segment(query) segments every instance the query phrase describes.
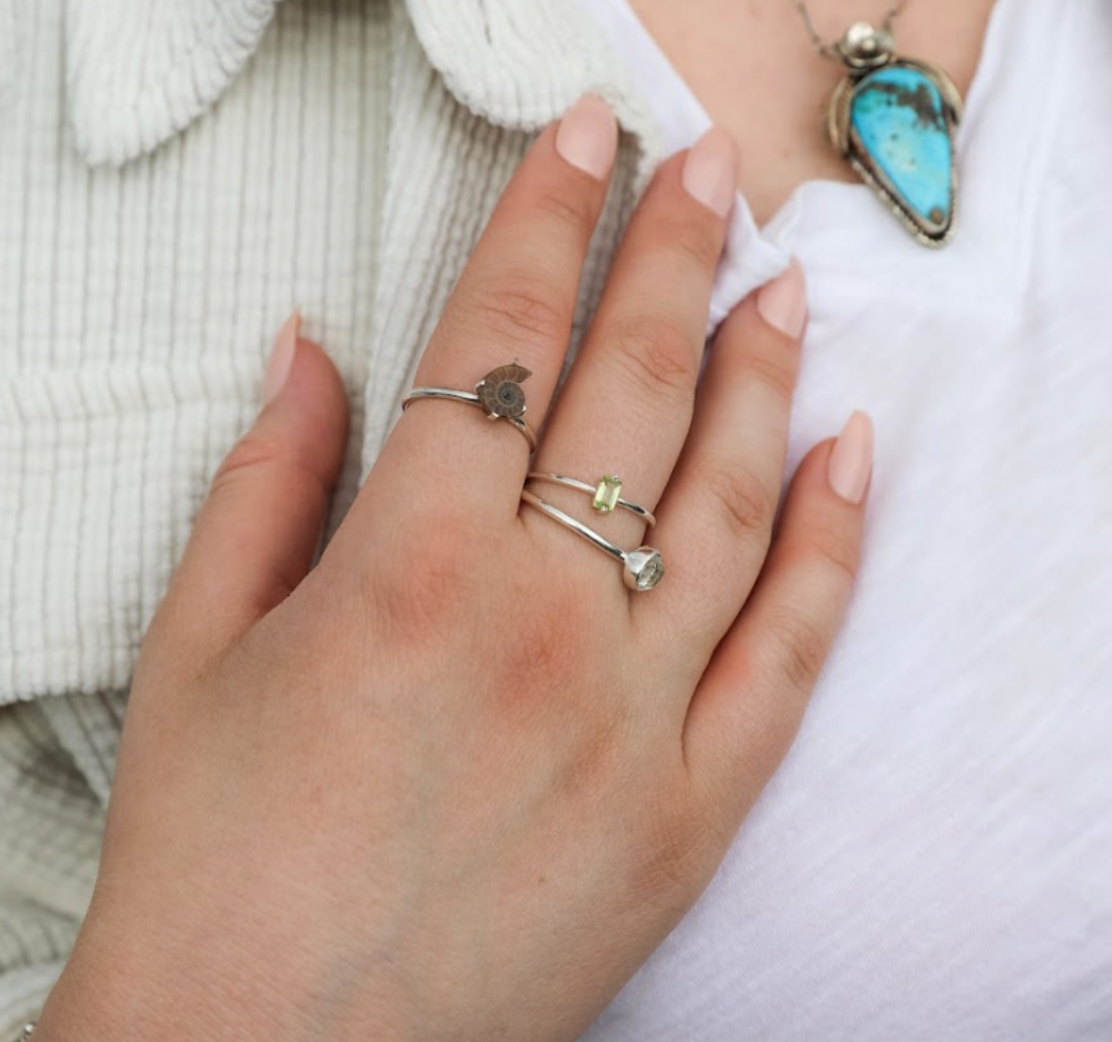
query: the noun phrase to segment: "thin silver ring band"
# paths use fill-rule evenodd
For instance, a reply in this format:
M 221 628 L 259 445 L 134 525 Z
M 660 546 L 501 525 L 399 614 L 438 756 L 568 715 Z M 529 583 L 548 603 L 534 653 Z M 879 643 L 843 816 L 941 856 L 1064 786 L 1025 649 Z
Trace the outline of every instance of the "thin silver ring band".
M 579 535 L 618 561 L 623 564 L 623 580 L 630 589 L 644 592 L 658 584 L 664 573 L 664 569 L 659 552 L 650 547 L 640 547 L 634 551 L 626 552 L 586 525 L 527 490 L 522 490 L 521 499 Z M 649 565 L 657 572 L 648 584 L 643 584 L 639 578 Z
M 421 399 L 442 399 L 461 402 L 483 409 L 478 394 L 451 388 L 431 387 L 419 387 L 411 390 L 402 401 L 401 407 L 404 412 L 412 402 Z M 490 418 L 507 420 L 513 424 L 527 440 L 532 454 L 537 449 L 537 436 L 532 427 L 521 417 L 503 417 Z
M 573 488 L 594 496 L 598 488 L 575 478 L 550 472 L 530 471 L 526 478 L 558 484 Z M 616 504 L 632 513 L 652 527 L 656 522 L 655 515 L 639 504 L 622 498 L 617 498 Z

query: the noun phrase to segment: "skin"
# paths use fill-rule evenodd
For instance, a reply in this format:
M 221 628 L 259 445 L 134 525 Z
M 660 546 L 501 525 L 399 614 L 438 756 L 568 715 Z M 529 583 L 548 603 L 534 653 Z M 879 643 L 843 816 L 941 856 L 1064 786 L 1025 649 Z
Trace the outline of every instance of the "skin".
M 815 179 L 855 183 L 856 175 L 831 149 L 823 123 L 828 98 L 844 73 L 839 65 L 818 57 L 793 4 L 785 0 L 631 0 L 631 5 L 718 126 L 732 134 L 740 148 L 739 182 L 759 224 L 767 222 L 802 182 Z M 966 97 L 976 69 L 993 0 L 911 0 L 894 23 L 898 53 L 923 59 L 944 68 Z M 835 42 L 850 24 L 863 19 L 879 26 L 891 5 L 889 0 L 809 0 L 808 7 L 822 40 Z
M 423 401 L 403 414 L 341 528 L 312 570 L 313 550 L 348 436 L 342 382 L 320 346 L 300 340 L 288 381 L 223 463 L 138 658 L 94 895 L 72 957 L 41 1018 L 35 1042 L 163 1040 L 571 1040 L 578 1036 L 697 898 L 792 739 L 851 592 L 865 509 L 837 496 L 827 480 L 831 441 L 817 445 L 796 471 L 773 535 L 800 344 L 763 320 L 753 299 L 742 303 L 721 327 L 705 379 L 696 393 L 712 277 L 727 223 L 683 189 L 683 154 L 663 164 L 630 225 L 590 333 L 552 416 L 535 465 L 595 474 L 600 445 L 659 518 L 651 540 L 665 552 L 670 572 L 658 592 L 630 595 L 614 562 L 518 499 L 528 464 L 524 438 L 460 405 Z M 546 415 L 570 332 L 578 274 L 607 184 L 561 158 L 552 126 L 538 138 L 492 218 L 421 361 L 415 383 L 468 387 L 495 362 L 515 356 L 534 373 L 527 386 L 532 420 Z M 608 531 L 624 546 L 643 539 L 637 519 L 615 515 Z M 584 514 L 578 493 L 551 488 L 551 500 Z

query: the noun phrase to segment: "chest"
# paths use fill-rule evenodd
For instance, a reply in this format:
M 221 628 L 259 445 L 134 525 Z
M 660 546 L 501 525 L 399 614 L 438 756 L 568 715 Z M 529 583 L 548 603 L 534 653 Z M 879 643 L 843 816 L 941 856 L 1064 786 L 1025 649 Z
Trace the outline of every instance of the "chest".
M 766 222 L 800 184 L 808 180 L 854 181 L 855 176 L 830 149 L 823 125 L 826 101 L 843 73 L 835 63 L 820 59 L 791 0 L 703 0 L 678 5 L 667 0 L 629 0 L 632 7 L 681 76 L 686 80 L 716 124 L 732 132 L 742 149 L 741 186 L 760 225 Z M 964 94 L 974 77 L 993 0 L 913 0 L 894 22 L 899 53 L 933 62 L 947 70 Z M 852 22 L 865 18 L 880 24 L 889 5 L 873 0 L 817 0 L 811 5 L 815 28 L 826 42 L 836 40 Z

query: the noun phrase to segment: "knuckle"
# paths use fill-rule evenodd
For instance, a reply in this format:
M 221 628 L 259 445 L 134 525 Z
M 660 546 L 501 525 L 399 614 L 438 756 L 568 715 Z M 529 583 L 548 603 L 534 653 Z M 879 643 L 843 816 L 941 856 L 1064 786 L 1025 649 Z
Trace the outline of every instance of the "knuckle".
M 556 224 L 573 233 L 576 238 L 585 238 L 593 225 L 594 217 L 594 205 L 589 195 L 568 185 L 546 187 L 535 196 L 534 205 L 543 217 L 553 219 Z
M 497 649 L 490 661 L 497 699 L 505 706 L 518 705 L 524 700 L 549 704 L 553 699 L 564 700 L 569 689 L 567 681 L 574 671 L 577 658 L 583 654 L 585 628 L 581 596 L 568 596 L 550 589 L 534 609 L 517 614 L 511 631 L 499 640 Z M 520 581 L 523 591 L 511 586 L 507 593 L 512 600 L 524 600 L 535 591 L 532 581 L 523 577 Z
M 245 470 L 275 463 L 282 457 L 282 449 L 275 440 L 254 430 L 245 433 L 222 461 L 212 481 L 212 488 L 215 490 L 234 480 L 238 480 L 238 475 Z
M 833 527 L 822 527 L 814 529 L 810 536 L 812 551 L 821 565 L 834 571 L 845 581 L 852 583 L 856 575 L 859 555 L 857 543 L 845 533 Z
M 624 379 L 628 381 L 636 392 L 671 401 L 685 401 L 693 396 L 697 373 L 696 351 L 687 334 L 675 320 L 646 314 L 640 314 L 619 319 L 609 330 L 604 349 L 609 353 Z
M 570 318 L 570 308 L 553 280 L 521 272 L 503 273 L 489 284 L 481 286 L 476 290 L 473 304 L 474 312 L 484 334 L 493 333 L 508 340 L 547 344 L 566 341 Z
M 786 680 L 793 690 L 805 697 L 809 696 L 826 658 L 828 646 L 827 634 L 816 620 L 795 610 L 783 610 L 777 614 L 768 630 L 770 645 L 769 661 L 774 680 L 781 679 Z
M 655 243 L 663 244 L 663 251 L 673 267 L 677 256 L 692 261 L 703 272 L 713 271 L 721 255 L 725 220 L 697 202 L 680 184 L 680 178 L 666 173 L 666 165 L 662 165 L 646 190 L 633 220 L 632 233 L 638 237 L 638 248 Z
M 738 541 L 752 540 L 756 536 L 766 545 L 770 536 L 778 498 L 776 493 L 750 469 L 740 464 L 705 463 L 697 475 L 696 486 L 704 491 L 714 502 L 721 518 L 728 527 L 731 536 Z
M 452 628 L 466 624 L 469 606 L 475 603 L 475 574 L 471 566 L 475 553 L 475 541 L 465 522 L 459 524 L 443 517 L 429 517 L 410 522 L 395 534 L 390 552 L 382 555 L 378 566 L 359 575 L 359 594 L 365 609 L 399 644 L 412 648 L 427 647 L 441 641 Z
M 758 384 L 770 392 L 780 405 L 786 408 L 790 407 L 794 393 L 796 380 L 792 356 L 786 351 L 779 352 L 780 357 L 776 358 L 751 350 L 742 350 L 738 355 L 737 362 L 740 379 Z
M 691 263 L 699 272 L 708 273 L 713 271 L 718 261 L 721 251 L 721 236 L 709 219 L 673 221 L 664 229 L 670 253 L 674 256 L 678 254 L 683 259 Z
M 681 912 L 703 887 L 717 862 L 723 845 L 721 835 L 712 825 L 712 817 L 685 802 L 677 808 L 660 799 L 660 805 L 647 810 L 648 831 L 637 869 L 637 889 L 652 896 L 655 903 Z
M 276 439 L 254 429 L 245 433 L 222 461 L 210 485 L 210 498 L 221 498 L 247 474 L 265 470 L 278 472 L 279 479 L 292 488 L 306 489 L 326 498 L 330 491 L 326 479 L 296 451 L 292 450 Z

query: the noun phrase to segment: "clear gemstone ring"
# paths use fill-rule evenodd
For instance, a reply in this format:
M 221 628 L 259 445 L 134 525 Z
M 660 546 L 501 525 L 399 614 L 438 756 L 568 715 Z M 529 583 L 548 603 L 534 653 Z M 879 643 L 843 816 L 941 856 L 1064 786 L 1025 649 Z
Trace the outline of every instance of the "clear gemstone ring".
M 604 475 L 597 484 L 593 485 L 575 478 L 550 472 L 530 471 L 527 475 L 527 479 L 542 481 L 563 485 L 586 493 L 592 496 L 592 507 L 600 513 L 607 514 L 620 507 L 632 513 L 652 527 L 655 523 L 655 516 L 644 507 L 636 503 L 620 497 L 619 493 L 623 483 L 618 475 Z
M 521 494 L 522 500 L 563 525 L 623 564 L 623 580 L 626 586 L 632 590 L 641 592 L 650 590 L 657 586 L 663 578 L 665 570 L 661 554 L 652 547 L 645 546 L 626 552 L 580 521 L 525 489 Z

